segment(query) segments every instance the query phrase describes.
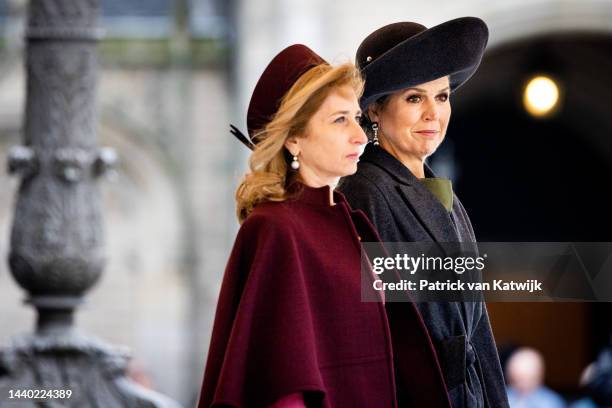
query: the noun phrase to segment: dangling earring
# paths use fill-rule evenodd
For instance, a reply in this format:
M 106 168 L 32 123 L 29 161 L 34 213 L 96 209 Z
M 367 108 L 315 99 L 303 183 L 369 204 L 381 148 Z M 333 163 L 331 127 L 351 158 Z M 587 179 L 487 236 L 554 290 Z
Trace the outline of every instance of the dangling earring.
M 377 122 L 373 122 L 371 126 L 373 133 L 373 139 L 372 141 L 374 146 L 379 146 L 378 131 L 379 127 Z
M 298 158 L 295 154 L 291 163 L 291 167 L 292 169 L 297 171 L 299 169 L 300 165 L 299 160 L 298 162 Z

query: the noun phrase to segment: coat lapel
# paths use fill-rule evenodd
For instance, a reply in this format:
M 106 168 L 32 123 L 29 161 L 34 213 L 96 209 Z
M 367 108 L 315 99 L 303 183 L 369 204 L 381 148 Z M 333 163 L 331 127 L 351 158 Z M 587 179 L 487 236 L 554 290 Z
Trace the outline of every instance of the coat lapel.
M 398 184 L 396 187 L 403 200 L 423 226 L 433 238 L 434 241 L 441 242 L 458 242 L 459 238 L 454 227 L 447 211 L 438 201 L 429 190 L 419 185 L 406 185 Z
M 396 183 L 395 187 L 404 202 L 421 224 L 424 229 L 428 232 L 434 241 L 441 242 L 458 242 L 459 238 L 448 212 L 435 196 L 425 187 L 419 181 L 404 165 L 383 149 L 372 145 L 368 145 L 361 159 L 370 162 L 386 171 Z M 426 172 L 428 176 L 435 176 L 426 164 Z

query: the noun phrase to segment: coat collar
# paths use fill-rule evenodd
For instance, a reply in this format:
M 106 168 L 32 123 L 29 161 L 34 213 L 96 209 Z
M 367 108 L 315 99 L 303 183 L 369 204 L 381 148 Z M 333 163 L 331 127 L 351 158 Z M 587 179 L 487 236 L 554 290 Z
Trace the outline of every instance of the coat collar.
M 436 197 L 413 175 L 407 167 L 385 150 L 377 146 L 367 145 L 361 160 L 372 164 L 384 170 L 397 183 L 396 188 L 406 205 L 413 213 L 435 241 L 440 242 L 456 242 L 460 240 L 449 213 Z M 425 164 L 425 173 L 427 177 L 436 177 L 430 167 Z

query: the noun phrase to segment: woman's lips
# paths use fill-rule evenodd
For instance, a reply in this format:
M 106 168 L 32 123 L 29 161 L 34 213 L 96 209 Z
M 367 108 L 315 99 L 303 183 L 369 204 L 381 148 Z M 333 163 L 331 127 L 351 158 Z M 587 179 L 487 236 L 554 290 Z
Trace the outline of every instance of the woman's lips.
M 425 136 L 434 136 L 438 134 L 439 132 L 440 131 L 430 130 L 424 130 L 422 131 L 418 131 L 414 132 Z
M 359 153 L 352 153 L 354 154 L 350 154 L 346 156 L 348 158 L 354 160 L 358 160 L 359 156 Z

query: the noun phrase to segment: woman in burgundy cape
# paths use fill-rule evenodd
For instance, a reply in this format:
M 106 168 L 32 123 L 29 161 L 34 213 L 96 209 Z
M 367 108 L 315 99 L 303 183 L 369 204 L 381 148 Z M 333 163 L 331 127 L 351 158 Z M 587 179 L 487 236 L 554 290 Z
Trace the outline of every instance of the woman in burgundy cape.
M 397 407 L 396 391 L 399 387 L 412 396 L 409 407 L 450 407 L 443 377 L 432 344 L 418 310 L 413 303 L 362 302 L 362 278 L 373 279 L 367 260 L 362 262 L 360 241 L 378 241 L 377 234 L 363 212 L 351 210 L 342 194 L 333 191 L 339 178 L 356 172 L 360 153 L 367 139 L 361 128 L 358 100 L 364 84 L 352 63 L 333 67 L 304 45 L 293 45 L 280 52 L 266 68 L 254 90 L 247 114 L 248 138 L 233 127 L 232 133 L 253 150 L 250 160 L 250 171 L 238 188 L 236 196 L 238 217 L 241 224 L 223 279 L 198 407 Z

